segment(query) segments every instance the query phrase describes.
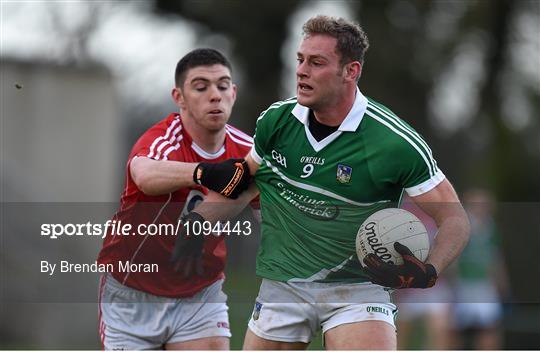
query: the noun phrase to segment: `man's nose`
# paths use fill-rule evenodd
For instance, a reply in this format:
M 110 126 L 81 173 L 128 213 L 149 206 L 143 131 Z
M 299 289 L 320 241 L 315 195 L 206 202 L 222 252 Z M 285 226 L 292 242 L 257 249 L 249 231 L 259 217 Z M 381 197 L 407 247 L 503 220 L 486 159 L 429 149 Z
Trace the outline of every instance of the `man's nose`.
M 308 77 L 308 73 L 309 73 L 305 60 L 304 62 L 298 64 L 296 69 L 296 73 L 297 77 Z
M 210 100 L 213 101 L 221 101 L 221 93 L 217 86 L 212 85 L 210 88 Z

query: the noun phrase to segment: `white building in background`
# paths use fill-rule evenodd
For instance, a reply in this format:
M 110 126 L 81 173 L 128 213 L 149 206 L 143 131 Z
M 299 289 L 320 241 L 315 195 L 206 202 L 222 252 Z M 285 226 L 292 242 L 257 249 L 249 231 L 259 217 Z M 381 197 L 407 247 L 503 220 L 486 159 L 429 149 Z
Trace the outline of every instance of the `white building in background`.
M 103 67 L 89 67 L 85 68 L 60 66 L 38 63 L 10 61 L 2 58 L 1 72 L 1 152 L 2 202 L 97 202 L 118 201 L 118 183 L 124 170 L 120 159 L 122 143 L 120 131 L 121 119 L 111 75 Z
M 43 223 L 98 223 L 110 218 L 115 208 L 114 204 L 104 202 L 117 202 L 125 166 L 122 153 L 121 117 L 110 72 L 101 67 L 60 66 L 42 63 L 13 61 L 2 58 L 0 69 L 1 84 L 0 99 L 0 166 L 1 178 L 0 237 L 0 344 L 20 348 L 59 349 L 95 349 L 100 346 L 97 331 L 97 294 L 98 276 L 60 274 L 51 276 L 40 270 L 40 262 L 58 263 L 63 260 L 85 263 L 93 263 L 101 245 L 101 238 L 71 237 L 53 241 L 41 235 L 40 228 Z

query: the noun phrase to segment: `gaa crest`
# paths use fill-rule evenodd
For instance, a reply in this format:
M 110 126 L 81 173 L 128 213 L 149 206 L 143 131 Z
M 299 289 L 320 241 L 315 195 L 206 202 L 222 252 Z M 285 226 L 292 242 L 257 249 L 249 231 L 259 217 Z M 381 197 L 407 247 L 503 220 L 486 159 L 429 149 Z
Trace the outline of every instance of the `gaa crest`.
M 336 174 L 337 181 L 343 184 L 348 183 L 351 181 L 352 172 L 352 168 L 349 166 L 341 164 L 338 164 L 337 171 L 337 176 Z

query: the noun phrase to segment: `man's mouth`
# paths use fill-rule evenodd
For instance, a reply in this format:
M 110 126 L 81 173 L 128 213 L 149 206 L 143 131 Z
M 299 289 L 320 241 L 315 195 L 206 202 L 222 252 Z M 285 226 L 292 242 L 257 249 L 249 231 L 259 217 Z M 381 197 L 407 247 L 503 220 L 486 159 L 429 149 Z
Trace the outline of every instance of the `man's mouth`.
M 298 89 L 301 91 L 312 91 L 313 89 L 313 87 L 304 83 L 299 83 L 298 85 Z

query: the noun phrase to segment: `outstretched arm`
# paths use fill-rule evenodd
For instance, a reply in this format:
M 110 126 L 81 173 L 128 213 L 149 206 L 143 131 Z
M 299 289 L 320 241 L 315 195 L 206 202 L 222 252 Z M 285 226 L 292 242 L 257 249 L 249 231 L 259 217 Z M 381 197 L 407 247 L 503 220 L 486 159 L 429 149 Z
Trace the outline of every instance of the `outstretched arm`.
M 250 176 L 247 162 L 243 159 L 229 159 L 221 162 L 213 163 L 191 163 L 163 160 L 155 160 L 144 157 L 135 157 L 130 164 L 130 173 L 137 187 L 147 195 L 160 195 L 169 193 L 177 190 L 181 188 L 190 187 L 199 184 L 230 198 L 235 198 L 248 187 Z
M 191 163 L 163 160 L 156 160 L 145 157 L 135 157 L 130 163 L 129 169 L 133 180 L 139 189 L 144 193 L 148 195 L 160 195 L 170 193 L 182 188 L 194 186 L 193 173 L 197 163 Z

